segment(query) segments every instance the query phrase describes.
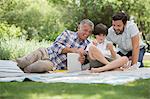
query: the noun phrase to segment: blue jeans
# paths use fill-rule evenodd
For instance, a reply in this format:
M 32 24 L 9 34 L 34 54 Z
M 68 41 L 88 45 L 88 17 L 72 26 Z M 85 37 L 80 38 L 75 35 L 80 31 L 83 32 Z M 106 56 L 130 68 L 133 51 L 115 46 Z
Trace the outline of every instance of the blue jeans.
M 143 60 L 143 59 L 145 52 L 145 47 L 144 47 L 140 49 L 139 55 L 138 62 L 140 62 L 140 67 L 144 67 Z M 122 56 L 126 56 L 128 57 L 132 56 L 132 51 L 130 51 L 125 55 L 119 51 L 120 52 L 116 53 Z
M 143 59 L 145 52 L 145 47 L 144 47 L 140 49 L 138 61 L 139 62 L 141 63 L 140 67 L 144 67 L 143 60 Z

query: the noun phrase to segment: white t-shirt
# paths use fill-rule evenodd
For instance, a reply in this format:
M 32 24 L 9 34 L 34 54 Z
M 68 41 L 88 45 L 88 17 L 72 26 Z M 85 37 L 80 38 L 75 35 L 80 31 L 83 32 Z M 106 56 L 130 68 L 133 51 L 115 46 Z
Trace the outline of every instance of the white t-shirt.
M 111 58 L 113 57 L 111 57 L 111 53 L 107 48 L 107 44 L 110 43 L 112 43 L 106 40 L 102 43 L 98 43 L 96 46 L 101 52 L 104 56 L 104 57 Z M 92 41 L 90 44 L 89 43 L 86 49 L 86 51 L 89 51 L 89 47 L 93 45 Z
M 127 21 L 127 23 L 122 34 L 118 35 L 116 34 L 112 26 L 108 29 L 108 34 L 106 38 L 107 40 L 112 42 L 113 43 L 117 44 L 118 46 L 118 51 L 122 52 L 123 54 L 127 54 L 128 52 L 132 50 L 132 42 L 131 38 L 137 35 L 138 33 L 139 35 L 139 30 L 136 24 L 131 21 Z M 144 45 L 142 41 L 140 41 L 140 48 L 144 47 Z

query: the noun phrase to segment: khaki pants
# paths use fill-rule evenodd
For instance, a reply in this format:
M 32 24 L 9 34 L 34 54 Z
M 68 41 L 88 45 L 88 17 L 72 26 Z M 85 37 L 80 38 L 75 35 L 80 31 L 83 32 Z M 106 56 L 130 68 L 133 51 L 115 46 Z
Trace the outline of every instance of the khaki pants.
M 16 60 L 18 64 L 17 64 L 20 68 L 24 69 L 24 72 L 29 72 L 27 73 L 36 72 L 45 72 L 49 71 L 53 69 L 53 64 L 49 59 L 48 52 L 46 48 L 40 48 L 35 51 L 29 54 L 28 55 L 21 58 L 16 59 Z

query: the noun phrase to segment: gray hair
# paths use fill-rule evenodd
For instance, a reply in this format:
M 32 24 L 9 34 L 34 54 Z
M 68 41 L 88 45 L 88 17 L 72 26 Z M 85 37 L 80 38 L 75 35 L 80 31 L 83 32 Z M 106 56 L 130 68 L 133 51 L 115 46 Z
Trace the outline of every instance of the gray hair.
M 88 19 L 84 19 L 80 22 L 79 26 L 83 25 L 84 24 L 88 24 L 91 28 L 93 32 L 94 29 L 94 23 Z

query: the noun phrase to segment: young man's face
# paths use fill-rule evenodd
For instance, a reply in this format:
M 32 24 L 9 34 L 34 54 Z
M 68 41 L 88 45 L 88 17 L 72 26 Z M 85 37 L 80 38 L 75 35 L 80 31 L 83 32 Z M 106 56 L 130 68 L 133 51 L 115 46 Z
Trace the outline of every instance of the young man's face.
M 86 39 L 91 35 L 92 31 L 91 26 L 90 26 L 87 24 L 82 24 L 84 25 L 80 25 L 78 29 L 78 35 L 80 40 L 85 40 Z
M 100 35 L 96 35 L 96 39 L 98 43 L 100 43 L 104 42 L 104 41 L 106 37 L 106 35 L 102 34 L 98 34 Z
M 124 30 L 125 25 L 123 24 L 122 20 L 115 20 L 117 21 L 112 20 L 112 24 L 114 31 L 115 29 L 116 34 L 122 34 Z

